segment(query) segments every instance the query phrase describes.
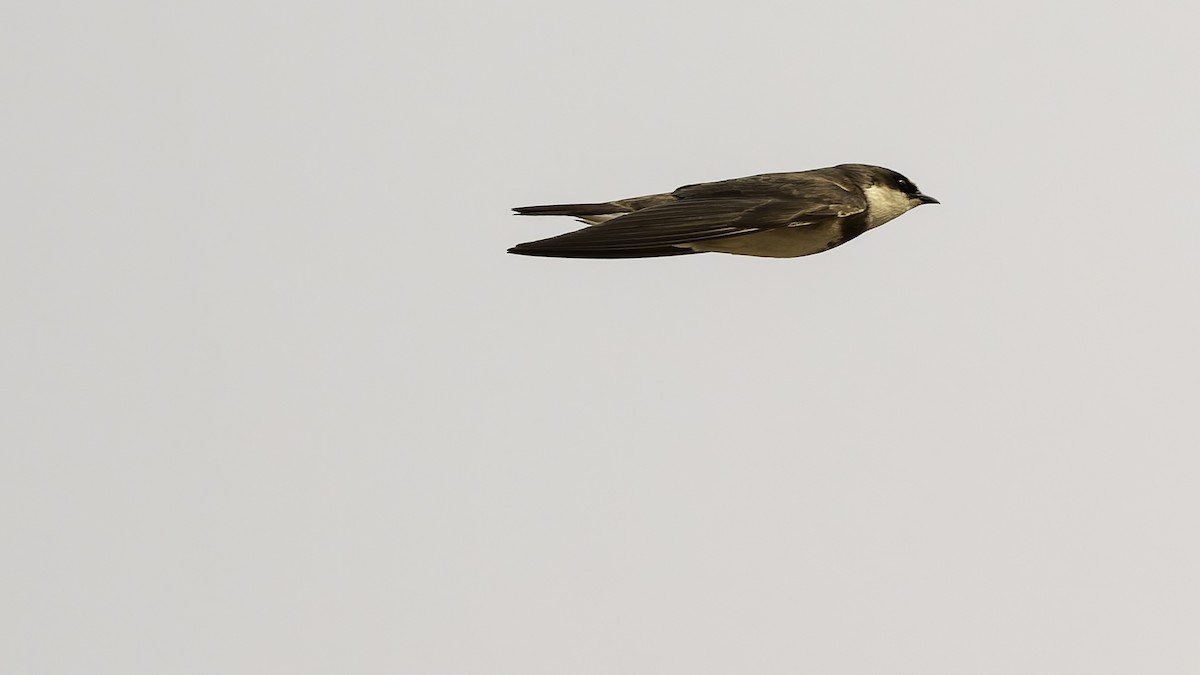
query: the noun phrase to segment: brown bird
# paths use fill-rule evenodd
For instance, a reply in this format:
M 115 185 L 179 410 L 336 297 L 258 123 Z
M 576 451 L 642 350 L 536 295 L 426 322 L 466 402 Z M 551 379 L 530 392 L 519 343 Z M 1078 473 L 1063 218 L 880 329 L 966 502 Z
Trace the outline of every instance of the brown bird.
M 924 194 L 904 176 L 887 168 L 860 164 L 847 164 L 800 172 L 765 174 L 681 187 L 672 192 L 597 203 L 515 207 L 519 215 L 568 215 L 590 225 L 582 229 L 550 238 L 519 244 L 508 251 L 520 255 L 575 258 L 636 258 L 716 252 L 765 257 L 796 257 L 827 251 L 893 219 L 919 205 L 940 202 Z

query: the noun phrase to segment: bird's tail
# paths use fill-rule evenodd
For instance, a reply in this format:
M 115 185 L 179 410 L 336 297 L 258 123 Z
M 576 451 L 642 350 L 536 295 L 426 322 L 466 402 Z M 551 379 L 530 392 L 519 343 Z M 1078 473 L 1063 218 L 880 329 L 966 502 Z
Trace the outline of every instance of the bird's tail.
M 578 217 L 615 215 L 632 211 L 629 207 L 614 203 L 571 204 L 514 207 L 514 211 L 520 215 L 562 215 Z

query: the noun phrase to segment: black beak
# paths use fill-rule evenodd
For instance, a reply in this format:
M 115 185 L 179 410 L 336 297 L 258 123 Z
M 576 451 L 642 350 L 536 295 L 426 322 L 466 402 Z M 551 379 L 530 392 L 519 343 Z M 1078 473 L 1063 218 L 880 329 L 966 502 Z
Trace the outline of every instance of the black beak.
M 918 194 L 914 196 L 923 204 L 940 204 L 940 201 L 933 197 L 926 195 L 922 194 Z

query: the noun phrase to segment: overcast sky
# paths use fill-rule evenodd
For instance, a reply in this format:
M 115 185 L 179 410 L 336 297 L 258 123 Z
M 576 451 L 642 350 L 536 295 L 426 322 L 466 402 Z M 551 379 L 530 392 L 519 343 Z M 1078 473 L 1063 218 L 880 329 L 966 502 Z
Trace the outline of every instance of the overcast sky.
M 1197 13 L 1188 3 L 736 2 L 184 2 L 45 0 L 0 9 L 0 276 L 2 404 L 0 418 L 0 671 L 15 674 L 796 675 L 1200 673 L 1200 466 L 1196 194 L 1200 179 Z M 923 207 L 830 253 L 790 260 L 704 255 L 634 260 L 558 260 L 506 255 L 507 246 L 573 229 L 570 219 L 511 217 L 510 206 L 623 198 L 702 181 L 847 163 L 876 163 L 904 173 L 943 205 Z

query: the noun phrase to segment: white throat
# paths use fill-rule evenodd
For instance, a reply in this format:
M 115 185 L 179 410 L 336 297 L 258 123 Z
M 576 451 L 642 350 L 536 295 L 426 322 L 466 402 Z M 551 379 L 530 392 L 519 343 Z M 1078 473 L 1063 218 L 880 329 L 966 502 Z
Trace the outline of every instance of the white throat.
M 868 228 L 877 227 L 905 213 L 916 205 L 909 196 L 897 190 L 885 186 L 873 185 L 863 189 L 868 205 Z

